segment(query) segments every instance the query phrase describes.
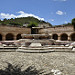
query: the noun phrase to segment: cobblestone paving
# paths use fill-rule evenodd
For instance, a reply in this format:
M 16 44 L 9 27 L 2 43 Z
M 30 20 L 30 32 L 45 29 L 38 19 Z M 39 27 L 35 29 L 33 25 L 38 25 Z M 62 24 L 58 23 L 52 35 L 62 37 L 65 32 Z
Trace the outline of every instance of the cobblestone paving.
M 75 75 L 75 53 L 63 52 L 59 52 L 45 53 L 28 53 L 14 52 L 0 52 L 0 68 L 2 68 L 2 69 L 6 66 L 8 65 L 4 62 L 8 62 L 13 64 L 14 65 L 19 64 L 20 65 L 24 65 L 22 68 L 22 70 L 27 68 L 29 66 L 33 65 L 38 69 L 43 69 L 47 72 L 49 73 L 52 69 L 53 69 L 57 70 L 56 69 L 60 70 L 63 74 L 64 75 Z

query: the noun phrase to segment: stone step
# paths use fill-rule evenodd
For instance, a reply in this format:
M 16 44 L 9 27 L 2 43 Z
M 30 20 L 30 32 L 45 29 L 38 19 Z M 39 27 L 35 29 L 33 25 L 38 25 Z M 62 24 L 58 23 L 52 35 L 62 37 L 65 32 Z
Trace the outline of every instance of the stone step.
M 54 50 L 28 50 L 20 49 L 15 50 L 18 52 L 22 52 L 31 53 L 45 53 L 50 52 L 54 52 Z

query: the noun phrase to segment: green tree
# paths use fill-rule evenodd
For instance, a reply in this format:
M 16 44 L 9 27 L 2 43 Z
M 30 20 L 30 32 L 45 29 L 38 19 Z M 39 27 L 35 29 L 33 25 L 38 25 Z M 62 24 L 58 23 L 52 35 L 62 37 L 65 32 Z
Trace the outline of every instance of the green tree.
M 15 24 L 17 27 L 18 25 L 21 26 L 19 25 L 23 26 L 23 24 L 30 24 L 27 26 L 31 27 L 29 25 L 33 23 L 34 24 L 36 24 L 32 26 L 37 26 L 38 24 L 42 24 L 40 25 L 45 24 L 50 24 L 48 25 L 53 26 L 49 23 L 41 20 L 36 19 L 38 18 L 32 17 L 19 17 L 21 18 L 16 18 L 6 19 L 6 18 L 2 21 L 0 23 L 2 24 L 11 25 Z
M 75 30 L 75 18 L 72 19 L 72 24 L 74 27 L 74 32 Z
M 27 27 L 32 28 L 33 27 L 37 27 L 39 25 L 35 22 L 30 22 L 30 25 L 29 23 Z
M 8 23 L 11 25 L 18 26 L 22 26 L 22 24 L 17 22 L 12 22 L 14 21 Z
M 8 20 L 6 18 L 2 20 L 4 21 L 4 22 Z

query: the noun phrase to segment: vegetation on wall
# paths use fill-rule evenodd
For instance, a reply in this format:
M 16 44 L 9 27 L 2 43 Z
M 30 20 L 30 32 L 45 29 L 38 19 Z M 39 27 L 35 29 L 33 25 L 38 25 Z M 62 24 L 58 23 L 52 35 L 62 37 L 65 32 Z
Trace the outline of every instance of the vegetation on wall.
M 75 25 L 75 18 L 72 19 L 72 24 Z
M 72 19 L 72 24 L 74 27 L 74 32 L 75 30 L 75 18 Z

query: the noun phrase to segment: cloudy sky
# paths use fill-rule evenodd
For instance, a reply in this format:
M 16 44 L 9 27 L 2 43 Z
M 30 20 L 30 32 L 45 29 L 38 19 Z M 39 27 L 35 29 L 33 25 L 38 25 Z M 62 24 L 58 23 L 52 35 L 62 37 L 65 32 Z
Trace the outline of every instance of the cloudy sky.
M 3 20 L 5 18 L 9 19 L 12 18 L 23 17 L 32 16 L 39 19 L 39 20 L 43 20 L 49 22 L 53 25 L 57 25 L 64 24 L 69 22 L 69 24 L 74 17 L 75 19 L 75 0 L 0 0 L 0 19 Z

